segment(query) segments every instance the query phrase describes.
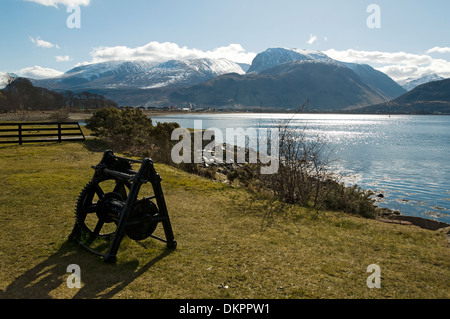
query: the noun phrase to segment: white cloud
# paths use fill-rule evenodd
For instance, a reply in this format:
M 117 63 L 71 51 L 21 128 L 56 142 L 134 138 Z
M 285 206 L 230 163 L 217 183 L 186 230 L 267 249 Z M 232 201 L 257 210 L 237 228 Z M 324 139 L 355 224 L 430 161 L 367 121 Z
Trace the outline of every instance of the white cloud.
M 232 61 L 239 63 L 244 63 L 251 64 L 253 60 L 257 54 L 253 52 L 248 52 L 239 44 L 231 44 L 225 47 L 220 47 L 213 50 L 204 52 L 205 56 L 209 58 L 225 58 Z
M 64 55 L 66 56 L 57 56 L 55 57 L 57 62 L 64 62 L 71 61 L 71 60 L 70 56 Z
M 323 52 L 334 59 L 345 62 L 355 62 L 370 63 L 368 62 L 383 64 L 392 63 L 396 63 L 417 64 L 421 65 L 431 63 L 432 59 L 429 55 L 422 55 L 412 54 L 404 52 L 393 52 L 371 51 L 363 51 L 355 50 L 351 49 L 343 51 L 339 51 L 332 49 L 327 51 Z
M 80 5 L 87 6 L 90 4 L 91 0 L 24 0 L 28 2 L 33 2 L 42 5 L 47 6 L 58 7 L 58 5 L 70 6 L 73 5 Z
M 450 61 L 439 59 L 435 59 L 428 55 L 424 54 L 413 54 L 405 52 L 393 52 L 371 51 L 354 50 L 352 49 L 340 51 L 332 49 L 323 52 L 330 57 L 339 61 L 345 62 L 366 63 L 371 65 L 380 71 L 385 73 L 395 80 L 400 81 L 409 78 L 416 78 L 427 74 L 434 73 L 444 77 L 450 77 Z
M 36 65 L 36 66 L 24 68 L 17 72 L 16 73 L 21 76 L 24 77 L 32 78 L 36 79 L 51 78 L 59 76 L 63 74 L 64 73 L 50 68 L 45 68 Z
M 59 49 L 60 47 L 56 44 L 54 44 L 50 42 L 40 39 L 40 37 L 39 36 L 35 38 L 34 38 L 30 36 L 30 41 L 38 47 L 47 48 L 52 48 L 54 47 Z
M 450 47 L 437 47 L 437 46 L 433 48 L 428 50 L 426 53 L 450 53 Z
M 95 48 L 91 53 L 92 59 L 91 63 L 95 63 L 116 60 L 143 60 L 157 62 L 163 62 L 174 59 L 186 59 L 209 58 L 217 59 L 220 58 L 225 58 L 238 63 L 246 63 L 250 64 L 256 55 L 256 53 L 246 51 L 240 44 L 233 44 L 223 47 L 216 48 L 210 51 L 203 51 L 195 48 L 181 47 L 177 44 L 168 42 L 161 43 L 153 41 L 141 47 L 131 48 L 125 46 L 103 47 Z
M 310 34 L 310 38 L 309 39 L 306 43 L 310 44 L 310 45 L 317 41 L 317 36 L 315 36 L 312 34 Z

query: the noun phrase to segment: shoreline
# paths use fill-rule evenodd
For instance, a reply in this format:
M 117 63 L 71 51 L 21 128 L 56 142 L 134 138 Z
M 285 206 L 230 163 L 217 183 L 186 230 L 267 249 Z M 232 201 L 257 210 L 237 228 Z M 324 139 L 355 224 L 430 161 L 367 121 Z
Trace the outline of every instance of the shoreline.
M 394 223 L 414 225 L 427 229 L 435 230 L 442 228 L 450 227 L 450 225 L 446 222 L 435 219 L 419 216 L 400 214 L 397 210 L 392 209 L 376 207 L 381 210 L 385 209 L 390 211 L 388 215 L 384 210 L 384 215 L 380 217 L 380 221 Z M 250 112 L 218 112 L 210 111 L 200 112 L 178 111 L 155 111 L 144 111 L 145 114 L 149 116 L 162 117 L 169 115 L 173 115 L 178 116 L 198 114 L 200 116 L 203 114 L 247 114 Z M 92 116 L 92 112 L 81 111 L 79 112 L 70 112 L 68 116 L 70 121 L 84 121 Z M 53 111 L 31 111 L 26 113 L 26 115 L 33 116 L 33 120 L 35 121 L 39 119 L 46 120 L 55 112 Z M 17 119 L 13 118 L 15 114 L 11 113 L 4 115 L 0 115 L 0 121 L 17 121 Z M 382 114 L 373 114 L 377 116 Z M 330 113 L 321 113 L 324 114 L 332 114 Z M 342 113 L 334 113 L 337 114 L 344 114 Z M 311 114 L 317 114 L 316 112 Z
M 380 212 L 377 218 L 378 221 L 388 223 L 393 223 L 403 225 L 412 225 L 417 226 L 424 229 L 435 231 L 443 229 L 448 227 L 447 233 L 450 234 L 450 224 L 444 222 L 431 219 L 423 217 L 406 215 L 401 214 L 397 211 L 386 208 L 378 208 L 379 212 Z M 449 242 L 450 244 L 450 237 Z
M 173 110 L 154 110 L 142 109 L 145 115 L 160 117 L 171 115 L 191 115 L 214 114 L 291 114 L 295 114 L 296 112 L 289 112 L 281 110 L 272 111 L 268 110 L 226 110 L 222 111 L 218 110 L 193 111 Z M 12 113 L 0 113 L 0 122 L 25 121 L 44 121 L 49 120 L 52 115 L 59 110 L 52 110 L 48 111 L 28 111 Z M 381 116 L 381 115 L 390 116 L 449 116 L 450 114 L 437 114 L 403 113 L 364 113 L 339 111 L 325 112 L 306 111 L 301 114 L 339 115 L 352 115 Z M 85 120 L 91 117 L 95 110 L 89 110 L 87 111 L 83 110 L 77 111 L 69 110 L 68 113 L 69 120 Z

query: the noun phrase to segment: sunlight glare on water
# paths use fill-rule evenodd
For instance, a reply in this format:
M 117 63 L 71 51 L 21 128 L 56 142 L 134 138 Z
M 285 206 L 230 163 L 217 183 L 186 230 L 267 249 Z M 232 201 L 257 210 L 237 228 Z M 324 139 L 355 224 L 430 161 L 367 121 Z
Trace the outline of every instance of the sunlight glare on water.
M 314 140 L 318 135 L 325 142 L 333 160 L 331 168 L 334 172 L 342 174 L 348 183 L 356 183 L 362 187 L 384 195 L 384 199 L 378 202 L 379 206 L 395 209 L 406 215 L 422 216 L 450 222 L 450 116 L 372 115 L 326 114 L 268 114 L 260 113 L 206 114 L 187 114 L 152 117 L 157 122 L 177 122 L 183 127 L 192 128 L 195 120 L 202 120 L 203 129 L 214 127 L 223 130 L 227 128 L 266 128 L 275 127 L 289 120 L 290 125 L 304 131 L 307 138 Z

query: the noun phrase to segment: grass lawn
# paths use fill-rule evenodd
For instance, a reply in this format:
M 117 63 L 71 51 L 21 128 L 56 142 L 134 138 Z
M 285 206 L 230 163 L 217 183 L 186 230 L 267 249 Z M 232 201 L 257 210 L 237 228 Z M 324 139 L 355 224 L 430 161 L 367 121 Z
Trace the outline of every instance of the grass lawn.
M 157 164 L 156 169 L 163 179 L 162 184 L 174 232 L 178 245 L 176 251 L 167 251 L 165 244 L 150 238 L 139 243 L 125 238 L 120 247 L 117 264 L 105 264 L 102 259 L 66 240 L 74 224 L 74 208 L 78 195 L 93 173 L 91 167 L 99 162 L 104 153 L 86 148 L 86 143 L 50 143 L 0 146 L 0 298 L 154 298 L 158 299 L 227 298 L 275 299 L 282 298 L 384 298 L 450 298 L 450 248 L 443 232 L 424 230 L 418 227 L 384 223 L 336 212 L 315 211 L 295 206 L 284 205 L 239 188 L 185 173 L 168 166 Z M 68 276 L 67 267 L 72 264 L 80 265 L 82 285 L 80 289 L 68 289 L 66 282 Z M 380 265 L 382 280 L 380 289 L 367 287 L 367 267 L 372 264 Z M 163 236 L 161 224 L 155 234 Z M 145 195 L 148 190 L 144 188 L 140 194 Z

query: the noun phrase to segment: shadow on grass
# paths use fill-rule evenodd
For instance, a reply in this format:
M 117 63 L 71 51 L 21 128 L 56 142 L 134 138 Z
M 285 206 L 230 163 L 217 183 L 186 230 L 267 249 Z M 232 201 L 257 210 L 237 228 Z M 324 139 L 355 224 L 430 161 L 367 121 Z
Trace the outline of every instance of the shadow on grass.
M 83 143 L 84 147 L 89 151 L 94 152 L 103 152 L 111 148 L 111 144 L 110 146 L 105 140 L 98 138 L 87 138 Z
M 170 254 L 174 250 L 166 249 L 152 250 L 149 252 L 152 259 L 139 268 L 139 260 L 113 264 L 103 263 L 103 259 L 88 252 L 75 243 L 67 241 L 55 253 L 48 257 L 45 261 L 41 262 L 18 277 L 7 287 L 5 291 L 0 291 L 0 299 L 48 299 L 52 298 L 61 299 L 71 298 L 78 299 L 107 299 L 114 296 L 148 270 L 159 261 Z M 67 267 L 73 264 L 80 266 L 82 287 L 78 289 L 77 288 L 71 289 L 67 287 L 67 280 L 71 273 L 67 271 Z M 58 288 L 58 291 L 53 294 L 51 293 Z

